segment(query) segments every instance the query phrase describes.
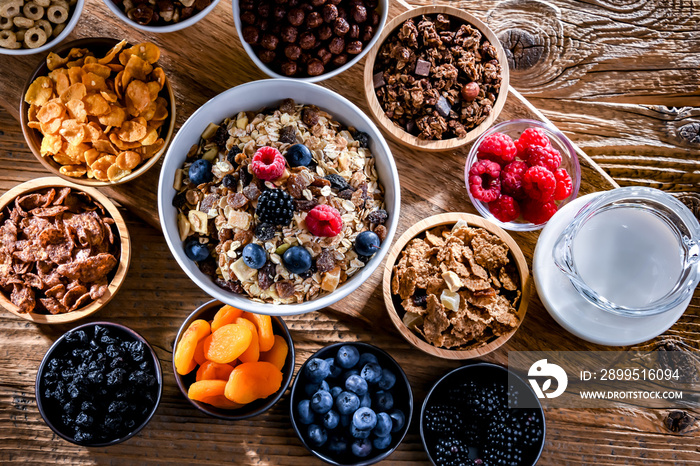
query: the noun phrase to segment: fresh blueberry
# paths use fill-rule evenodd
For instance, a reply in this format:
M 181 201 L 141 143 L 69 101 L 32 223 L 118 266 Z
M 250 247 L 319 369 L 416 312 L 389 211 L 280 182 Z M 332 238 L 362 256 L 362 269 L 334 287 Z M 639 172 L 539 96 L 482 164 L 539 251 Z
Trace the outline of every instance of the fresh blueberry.
M 374 448 L 381 450 L 387 449 L 391 443 L 392 439 L 390 434 L 385 436 L 379 437 L 374 438 L 372 443 L 373 443 Z
M 317 358 L 313 358 L 306 364 L 305 369 L 305 374 L 308 380 L 313 383 L 319 383 L 325 379 L 330 373 L 330 369 L 327 362 L 325 360 Z
M 311 446 L 319 447 L 326 443 L 327 439 L 327 434 L 325 429 L 315 424 L 310 424 L 307 431 L 309 442 L 313 445 Z
M 311 409 L 315 412 L 320 414 L 324 414 L 331 410 L 333 403 L 333 399 L 331 395 L 328 391 L 324 390 L 319 390 L 312 396 L 311 401 Z
M 393 422 L 390 416 L 385 412 L 380 412 L 377 416 L 377 423 L 375 427 L 372 432 L 375 436 L 379 437 L 383 437 L 387 435 L 391 432 L 393 426 Z
M 355 242 L 355 250 L 358 255 L 365 256 L 371 256 L 379 250 L 381 242 L 377 234 L 371 231 L 367 230 L 362 232 L 356 237 Z
M 351 425 L 352 421 L 352 415 L 350 414 L 341 414 L 340 417 L 340 425 L 347 428 Z
M 366 439 L 356 439 L 351 445 L 351 450 L 354 455 L 358 457 L 362 458 L 366 457 L 370 455 L 372 451 L 372 446 L 370 441 Z
M 367 408 L 371 407 L 372 403 L 370 394 L 367 391 L 362 397 L 360 401 L 360 407 L 367 407 Z
M 368 390 L 368 386 L 367 381 L 358 375 L 352 375 L 347 378 L 345 382 L 345 386 L 346 390 L 356 393 L 359 396 L 366 394 Z
M 351 414 L 357 410 L 360 405 L 360 401 L 359 397 L 355 394 L 351 392 L 343 391 L 337 398 L 335 403 L 339 414 Z
M 319 390 L 324 390 L 329 391 L 329 388 L 327 383 L 325 380 L 320 383 L 307 383 L 304 387 L 304 388 L 306 395 L 310 397 Z
M 366 380 L 370 384 L 378 383 L 382 377 L 382 368 L 378 364 L 374 363 L 369 363 L 364 366 L 360 372 L 360 376 Z
M 337 455 L 343 454 L 347 451 L 348 445 L 347 441 L 343 437 L 335 435 L 335 436 L 331 437 L 328 442 L 327 447 L 330 453 Z
M 344 386 L 346 380 L 353 375 L 359 375 L 359 371 L 354 369 L 347 371 L 341 376 L 341 379 Z
M 382 372 L 382 377 L 378 384 L 381 389 L 388 390 L 392 388 L 395 384 L 396 380 L 396 376 L 390 371 L 385 368 Z
M 378 390 L 374 395 L 374 404 L 376 409 L 382 411 L 387 411 L 393 408 L 394 402 L 391 392 L 383 390 Z
M 370 436 L 371 432 L 370 430 L 362 430 L 357 428 L 354 423 L 351 423 L 350 428 L 350 433 L 353 438 L 362 439 L 368 438 Z
M 331 378 L 335 378 L 339 377 L 342 373 L 342 368 L 335 363 L 335 358 L 328 358 L 325 360 L 329 363 L 330 367 L 330 376 Z
M 312 262 L 311 254 L 302 246 L 292 246 L 285 251 L 283 255 L 283 262 L 288 271 L 295 274 L 302 274 L 306 272 L 311 268 Z
M 185 253 L 190 260 L 197 262 L 203 261 L 209 257 L 209 250 L 206 245 L 202 244 L 201 245 L 197 239 L 190 239 L 185 245 Z
M 259 245 L 254 243 L 250 243 L 243 248 L 242 255 L 244 263 L 249 267 L 253 269 L 259 269 L 264 266 L 267 261 L 267 255 L 264 249 Z
M 308 147 L 302 144 L 295 144 L 288 148 L 285 157 L 290 167 L 307 166 L 311 163 L 312 159 L 312 154 Z
M 364 430 L 369 430 L 373 429 L 376 425 L 377 421 L 377 417 L 375 412 L 370 408 L 364 408 L 360 407 L 353 415 L 353 424 L 357 429 Z
M 335 429 L 338 425 L 340 421 L 340 417 L 338 413 L 334 410 L 330 410 L 323 415 L 323 427 L 327 429 L 327 430 L 331 430 Z
M 333 386 L 330 390 L 330 392 L 334 400 L 337 399 L 338 395 L 343 391 L 342 387 L 338 386 Z
M 374 354 L 370 353 L 362 353 L 359 360 L 358 365 L 359 367 L 363 367 L 367 364 L 371 362 L 379 364 L 377 357 Z
M 397 409 L 393 409 L 389 414 L 393 422 L 393 426 L 391 432 L 394 433 L 400 431 L 403 427 L 405 423 L 405 417 L 402 411 Z
M 355 366 L 358 362 L 360 357 L 359 352 L 355 347 L 348 345 L 344 345 L 339 349 L 335 359 L 338 366 L 345 369 L 349 369 Z
M 188 175 L 191 183 L 195 185 L 198 185 L 212 181 L 213 177 L 212 170 L 212 164 L 208 160 L 204 159 L 197 160 L 190 166 Z
M 298 420 L 303 424 L 311 424 L 314 420 L 314 414 L 310 407 L 310 400 L 302 400 L 297 404 L 297 408 Z

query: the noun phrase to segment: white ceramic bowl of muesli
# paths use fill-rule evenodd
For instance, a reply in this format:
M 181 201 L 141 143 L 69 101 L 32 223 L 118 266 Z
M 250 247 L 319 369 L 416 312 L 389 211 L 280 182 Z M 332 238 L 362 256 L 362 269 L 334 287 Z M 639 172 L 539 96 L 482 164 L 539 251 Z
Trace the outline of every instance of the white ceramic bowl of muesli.
M 377 127 L 359 108 L 337 93 L 317 85 L 290 79 L 277 79 L 250 82 L 225 91 L 204 104 L 184 124 L 175 137 L 164 159 L 158 189 L 158 204 L 160 220 L 168 246 L 181 268 L 207 294 L 230 305 L 247 311 L 271 315 L 292 315 L 318 310 L 333 304 L 350 294 L 369 278 L 389 251 L 398 224 L 400 204 L 399 178 L 391 151 Z M 294 218 L 288 226 L 280 226 L 272 239 L 259 238 L 256 228 L 260 221 L 257 208 L 260 193 L 252 186 L 258 186 L 266 193 L 280 187 L 287 190 L 287 176 L 311 172 L 317 182 L 325 176 L 339 174 L 351 184 L 348 189 L 365 192 L 355 208 L 347 204 L 351 200 L 336 195 L 336 187 L 306 185 L 309 192 L 294 200 Z M 263 181 L 241 172 L 259 147 L 269 145 L 277 148 L 284 155 L 291 144 L 279 142 L 280 128 L 294 126 L 295 143 L 302 142 L 311 149 L 313 160 L 309 166 L 290 167 L 288 159 L 285 174 L 279 180 Z M 315 262 L 322 251 L 333 252 L 334 266 L 341 268 L 339 284 L 319 289 L 329 272 L 310 271 L 302 276 L 287 271 L 280 246 L 304 246 Z M 310 201 L 335 206 L 343 219 L 342 231 L 334 238 L 315 237 L 306 226 L 307 207 L 300 207 L 310 196 Z M 255 270 L 241 269 L 243 245 L 249 241 L 260 245 L 266 253 L 266 265 L 274 266 L 268 277 L 274 283 L 264 290 Z M 358 257 L 354 240 L 360 232 L 369 229 L 383 237 L 379 249 L 370 257 Z M 198 159 L 211 159 L 212 182 L 195 185 L 189 179 L 189 166 Z M 194 236 L 211 250 L 208 267 L 203 267 L 186 256 L 185 246 Z M 301 111 L 309 106 L 317 107 L 318 125 L 306 126 Z M 277 293 L 279 281 L 292 282 L 294 294 L 284 299 Z M 203 216 L 200 209 L 207 210 L 209 220 L 206 235 L 196 217 Z M 377 223 L 369 223 L 369 214 L 382 210 L 388 214 Z M 280 112 L 280 103 L 291 98 L 296 104 L 293 110 Z M 220 134 L 212 136 L 212 125 L 219 125 L 231 118 Z M 358 132 L 366 133 L 367 147 L 361 148 Z M 240 147 L 243 152 L 229 159 L 233 145 Z M 215 203 L 203 201 L 212 194 L 222 195 Z M 229 177 L 226 190 L 222 179 L 227 173 Z M 240 208 L 234 200 L 235 195 L 244 203 Z

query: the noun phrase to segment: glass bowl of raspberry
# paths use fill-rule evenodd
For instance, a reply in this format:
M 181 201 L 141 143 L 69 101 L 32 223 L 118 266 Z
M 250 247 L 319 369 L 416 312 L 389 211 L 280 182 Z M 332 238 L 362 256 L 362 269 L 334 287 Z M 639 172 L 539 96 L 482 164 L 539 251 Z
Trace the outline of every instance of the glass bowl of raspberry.
M 572 143 L 553 125 L 534 120 L 516 119 L 500 123 L 487 131 L 474 143 L 468 155 L 465 166 L 465 183 L 471 202 L 482 216 L 506 229 L 516 231 L 530 231 L 542 228 L 556 211 L 576 197 L 579 189 L 581 173 L 578 158 Z

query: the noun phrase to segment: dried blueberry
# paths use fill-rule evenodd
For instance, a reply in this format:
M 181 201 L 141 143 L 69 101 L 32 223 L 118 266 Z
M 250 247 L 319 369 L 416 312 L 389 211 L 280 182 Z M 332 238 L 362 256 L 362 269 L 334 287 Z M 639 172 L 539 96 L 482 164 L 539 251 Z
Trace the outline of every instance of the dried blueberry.
M 360 146 L 364 148 L 368 148 L 370 140 L 369 136 L 366 132 L 358 131 L 353 136 L 355 140 L 359 142 Z
M 229 189 L 234 190 L 236 189 L 237 181 L 238 181 L 236 175 L 226 174 L 222 180 L 222 183 L 224 187 Z
M 172 205 L 175 207 L 179 209 L 183 208 L 186 204 L 187 203 L 185 191 L 177 193 L 174 197 L 173 196 Z
M 371 212 L 367 217 L 367 221 L 373 224 L 384 224 L 388 218 L 388 214 L 386 210 L 380 209 Z
M 119 368 L 117 368 L 107 374 L 107 385 L 110 386 L 116 385 L 120 385 L 124 382 L 124 378 L 126 375 L 126 370 Z
M 235 167 L 238 165 L 235 159 L 238 154 L 242 153 L 241 149 L 236 145 L 234 144 L 228 152 L 227 155 L 227 161 L 232 164 L 231 165 Z
M 276 226 L 268 223 L 261 223 L 256 226 L 255 231 L 255 236 L 261 241 L 267 241 L 271 239 L 275 236 L 276 230 L 277 232 Z
M 323 177 L 331 183 L 331 187 L 336 190 L 341 191 L 348 189 L 349 185 L 345 179 L 345 178 L 340 175 L 335 174 L 331 174 Z
M 221 124 L 213 137 L 212 142 L 216 143 L 221 150 L 225 150 L 226 143 L 229 137 L 227 126 Z

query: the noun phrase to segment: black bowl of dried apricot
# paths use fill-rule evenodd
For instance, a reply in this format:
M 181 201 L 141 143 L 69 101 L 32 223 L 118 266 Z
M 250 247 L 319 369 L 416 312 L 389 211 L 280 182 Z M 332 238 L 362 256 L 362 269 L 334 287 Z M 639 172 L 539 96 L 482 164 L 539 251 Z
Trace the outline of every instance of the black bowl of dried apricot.
M 162 394 L 162 374 L 159 360 L 153 349 L 144 338 L 134 331 L 122 325 L 105 322 L 83 324 L 67 332 L 52 345 L 44 357 L 38 371 L 35 385 L 37 406 L 44 421 L 58 436 L 72 443 L 83 446 L 100 447 L 118 444 L 134 436 L 148 424 L 156 410 Z

